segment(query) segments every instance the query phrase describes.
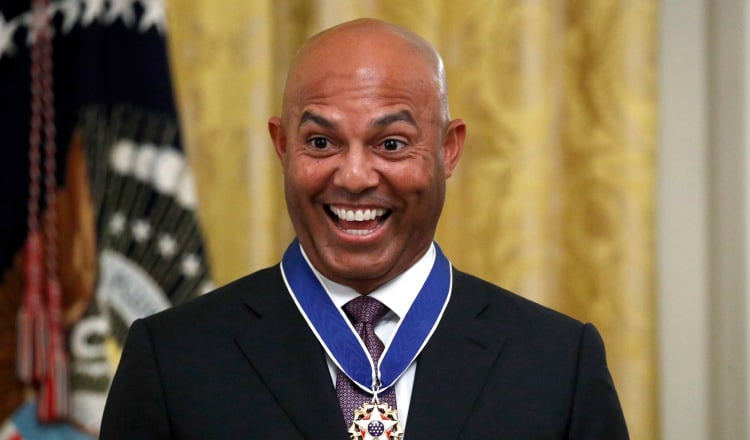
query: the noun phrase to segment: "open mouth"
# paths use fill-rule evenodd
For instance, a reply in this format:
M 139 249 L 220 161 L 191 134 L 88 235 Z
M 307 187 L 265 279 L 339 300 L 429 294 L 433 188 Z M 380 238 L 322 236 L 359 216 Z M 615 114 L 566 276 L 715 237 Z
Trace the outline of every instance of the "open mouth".
M 392 211 L 380 208 L 358 209 L 350 209 L 327 205 L 327 211 L 329 215 L 340 229 L 348 234 L 362 236 L 370 234 L 377 230 L 389 216 Z

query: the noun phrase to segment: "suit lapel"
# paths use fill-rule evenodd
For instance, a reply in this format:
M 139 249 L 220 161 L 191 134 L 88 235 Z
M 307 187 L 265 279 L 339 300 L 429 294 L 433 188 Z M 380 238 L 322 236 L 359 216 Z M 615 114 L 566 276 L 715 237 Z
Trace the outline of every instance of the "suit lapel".
M 406 428 L 406 434 L 409 440 L 424 440 L 436 438 L 435 433 L 442 439 L 455 439 L 471 413 L 474 403 L 481 393 L 484 384 L 503 347 L 506 336 L 503 332 L 498 332 L 498 323 L 489 324 L 481 319 L 483 314 L 490 305 L 482 295 L 464 289 L 455 281 L 455 271 L 452 297 L 441 322 L 430 340 L 419 357 Z
M 252 366 L 263 380 L 305 439 L 329 440 L 339 438 L 343 440 L 348 438 L 323 351 L 294 305 L 279 276 L 278 285 L 250 296 L 245 304 L 248 308 L 248 322 L 238 328 L 235 339 Z M 338 437 L 331 433 L 341 433 Z

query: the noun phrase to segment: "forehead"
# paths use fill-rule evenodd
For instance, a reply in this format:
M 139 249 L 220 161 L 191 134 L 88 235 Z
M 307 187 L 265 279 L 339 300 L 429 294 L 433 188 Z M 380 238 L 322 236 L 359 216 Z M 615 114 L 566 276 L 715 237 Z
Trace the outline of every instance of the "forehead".
M 300 113 L 307 105 L 331 105 L 347 107 L 374 105 L 403 105 L 418 108 L 435 105 L 439 99 L 439 74 L 437 68 L 429 63 L 429 58 L 419 48 L 400 37 L 387 33 L 336 35 L 321 41 L 315 41 L 305 48 L 291 71 L 287 81 L 284 97 L 284 112 Z
M 417 125 L 434 120 L 436 106 L 434 95 L 424 81 L 410 82 L 401 77 L 393 77 L 372 75 L 368 72 L 360 75 L 350 75 L 334 74 L 323 75 L 317 81 L 307 77 L 305 84 L 301 84 L 295 97 L 289 104 L 286 110 L 288 122 L 301 126 L 304 122 L 316 125 L 331 126 L 343 123 L 376 127 L 384 127 L 397 122 L 402 122 Z

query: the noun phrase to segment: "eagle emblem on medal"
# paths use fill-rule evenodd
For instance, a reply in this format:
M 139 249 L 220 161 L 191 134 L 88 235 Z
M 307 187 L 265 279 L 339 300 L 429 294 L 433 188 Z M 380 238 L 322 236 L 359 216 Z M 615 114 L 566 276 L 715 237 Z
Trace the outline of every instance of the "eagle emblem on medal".
M 404 436 L 397 419 L 397 410 L 393 409 L 386 403 L 370 403 L 365 404 L 354 412 L 354 417 L 353 422 L 348 431 L 351 440 L 401 440 Z

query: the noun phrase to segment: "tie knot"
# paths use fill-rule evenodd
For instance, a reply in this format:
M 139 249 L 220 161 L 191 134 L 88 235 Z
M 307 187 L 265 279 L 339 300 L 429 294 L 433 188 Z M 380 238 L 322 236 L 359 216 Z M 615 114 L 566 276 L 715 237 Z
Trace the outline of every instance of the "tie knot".
M 350 319 L 354 324 L 365 323 L 375 323 L 385 315 L 388 311 L 388 307 L 376 299 L 364 295 L 350 301 L 344 305 L 344 309 Z

